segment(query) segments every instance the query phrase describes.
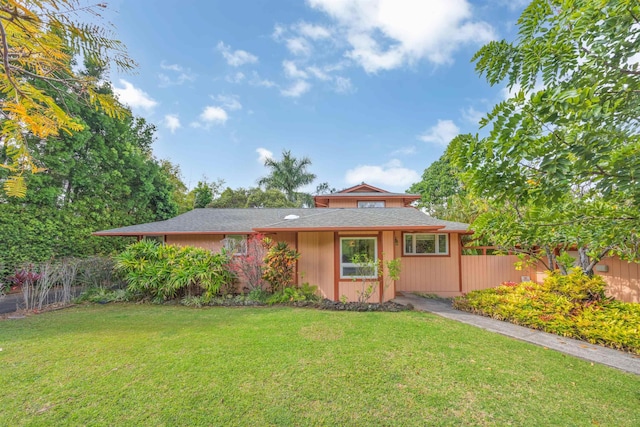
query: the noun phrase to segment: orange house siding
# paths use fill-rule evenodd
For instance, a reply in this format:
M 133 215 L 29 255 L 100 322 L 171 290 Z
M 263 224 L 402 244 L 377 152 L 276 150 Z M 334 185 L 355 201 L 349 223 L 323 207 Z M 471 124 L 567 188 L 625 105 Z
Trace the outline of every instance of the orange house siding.
M 449 234 L 449 256 L 403 256 L 401 246 L 403 237 L 401 232 L 395 232 L 395 239 L 399 241 L 398 256 L 402 256 L 402 269 L 400 277 L 396 284 L 396 291 L 431 293 L 443 296 L 452 296 L 459 295 L 460 277 L 459 263 L 457 254 L 460 249 L 458 234 Z
M 309 284 L 317 286 L 323 298 L 335 300 L 334 281 L 334 232 L 300 232 L 297 239 L 298 243 L 298 250 L 301 254 L 298 264 L 298 283 L 308 282 Z

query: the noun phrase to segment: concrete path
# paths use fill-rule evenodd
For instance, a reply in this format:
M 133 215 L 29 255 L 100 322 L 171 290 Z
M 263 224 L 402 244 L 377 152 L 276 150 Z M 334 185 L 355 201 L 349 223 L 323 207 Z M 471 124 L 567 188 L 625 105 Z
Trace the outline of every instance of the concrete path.
M 397 297 L 392 301 L 405 305 L 411 303 L 416 310 L 430 312 L 454 320 L 524 341 L 568 354 L 585 360 L 602 364 L 635 374 L 640 376 L 640 357 L 632 354 L 581 341 L 523 327 L 506 322 L 454 309 L 448 301 L 444 300 L 422 298 L 413 294 L 406 293 L 402 296 Z

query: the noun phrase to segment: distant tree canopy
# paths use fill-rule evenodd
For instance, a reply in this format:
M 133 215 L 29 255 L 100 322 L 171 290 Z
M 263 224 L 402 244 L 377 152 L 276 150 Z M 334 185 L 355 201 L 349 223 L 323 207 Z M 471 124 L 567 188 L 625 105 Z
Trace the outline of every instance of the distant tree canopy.
M 484 203 L 465 191 L 458 169 L 452 165 L 449 154 L 445 152 L 440 158 L 427 167 L 423 173 L 421 181 L 412 185 L 407 192 L 422 195 L 417 207 L 425 210 L 429 215 L 441 219 L 466 223 L 472 223 L 486 207 Z
M 295 203 L 289 201 L 281 191 L 273 189 L 263 190 L 260 188 L 252 188 L 246 189 L 244 188 L 232 189 L 228 187 L 221 193 L 221 195 L 207 206 L 213 208 L 275 208 L 296 207 Z
M 121 70 L 129 70 L 136 65 L 127 55 L 123 45 L 110 37 L 109 31 L 99 25 L 77 22 L 73 19 L 83 15 L 91 17 L 91 21 L 96 22 L 101 8 L 106 7 L 102 3 L 87 7 L 79 0 L 3 0 L 0 6 L 0 86 L 0 112 L 2 119 L 0 126 L 0 146 L 4 154 L 0 167 L 6 172 L 0 179 L 5 193 L 11 197 L 24 197 L 26 193 L 26 175 L 51 169 L 54 165 L 36 161 L 32 155 L 35 150 L 42 150 L 39 146 L 49 144 L 60 133 L 68 135 L 86 128 L 83 119 L 65 105 L 63 99 L 75 93 L 75 102 L 100 108 L 102 114 L 123 119 L 127 114 L 126 110 L 109 94 L 100 89 L 99 79 L 92 73 L 73 73 L 72 68 L 74 55 L 84 56 L 99 68 L 114 64 Z
M 462 135 L 453 140 L 449 148 L 454 165 L 459 169 L 466 188 L 476 196 L 491 201 L 491 209 L 474 223 L 474 229 L 505 248 L 534 251 L 541 246 L 551 268 L 555 264 L 554 254 L 556 250 L 578 249 L 580 266 L 591 275 L 594 264 L 612 252 L 633 261 L 640 258 L 640 63 L 640 3 L 636 0 L 534 0 L 525 10 L 518 21 L 519 31 L 516 41 L 494 41 L 481 48 L 474 58 L 477 71 L 492 84 L 507 84 L 514 95 L 497 105 L 480 124 L 489 128 L 489 136 Z
M 0 201 L 0 262 L 6 271 L 25 261 L 35 262 L 54 257 L 106 254 L 122 248 L 130 239 L 95 237 L 90 234 L 94 231 L 170 218 L 179 211 L 174 198 L 175 178 L 166 172 L 173 167 L 168 161 L 162 165 L 152 157 L 151 150 L 155 128 L 143 119 L 135 118 L 128 114 L 120 118 L 111 117 L 102 110 L 88 105 L 72 93 L 60 94 L 59 89 L 43 82 L 32 83 L 49 96 L 65 97 L 61 100 L 82 125 L 82 130 L 70 134 L 63 132 L 41 144 L 36 136 L 27 135 L 33 160 L 50 166 L 45 172 L 24 176 L 28 187 L 23 199 L 10 198 Z M 109 84 L 104 84 L 96 90 L 103 96 L 113 96 Z M 89 64 L 87 72 L 99 76 L 102 70 Z M 0 163 L 7 161 L 7 152 L 0 150 Z
M 265 165 L 270 171 L 268 176 L 261 178 L 258 182 L 258 186 L 264 186 L 267 190 L 274 189 L 282 191 L 286 196 L 288 201 L 300 205 L 310 206 L 313 200 L 309 194 L 296 192 L 299 188 L 312 183 L 317 176 L 307 171 L 307 169 L 311 164 L 311 160 L 307 157 L 303 157 L 299 159 L 293 156 L 289 150 L 283 150 L 281 160 L 272 159 L 270 158 L 265 161 Z

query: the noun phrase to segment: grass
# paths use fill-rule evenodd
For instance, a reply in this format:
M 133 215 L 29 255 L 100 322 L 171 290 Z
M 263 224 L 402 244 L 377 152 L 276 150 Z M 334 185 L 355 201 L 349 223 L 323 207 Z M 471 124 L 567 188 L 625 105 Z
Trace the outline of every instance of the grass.
M 432 315 L 418 312 L 386 313 L 333 312 L 286 308 L 226 308 L 194 309 L 179 307 L 132 305 L 83 306 L 0 323 L 0 389 L 3 395 L 0 425 L 476 425 L 608 425 L 625 426 L 640 425 L 640 378 Z

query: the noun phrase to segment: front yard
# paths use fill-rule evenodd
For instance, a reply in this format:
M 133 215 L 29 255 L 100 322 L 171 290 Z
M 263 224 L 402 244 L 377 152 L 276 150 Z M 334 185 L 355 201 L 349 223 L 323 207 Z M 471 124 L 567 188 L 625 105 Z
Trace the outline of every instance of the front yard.
M 80 306 L 23 319 L 0 321 L 0 389 L 3 393 L 0 425 L 450 425 L 640 425 L 640 378 L 431 315 L 417 312 L 387 313 L 334 312 L 287 308 L 192 308 L 142 305 Z

